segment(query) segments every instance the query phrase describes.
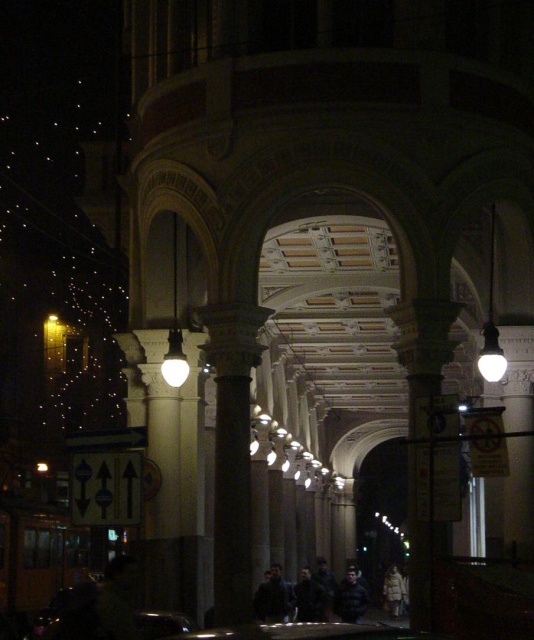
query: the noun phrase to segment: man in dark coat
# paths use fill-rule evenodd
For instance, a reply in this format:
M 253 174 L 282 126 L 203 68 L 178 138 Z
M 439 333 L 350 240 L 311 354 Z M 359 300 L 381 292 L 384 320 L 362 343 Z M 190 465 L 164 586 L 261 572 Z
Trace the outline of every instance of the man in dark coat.
M 323 612 L 327 597 L 326 590 L 318 583 L 312 580 L 310 568 L 306 566 L 301 569 L 301 581 L 295 585 L 294 589 L 296 598 L 297 614 L 297 620 L 300 622 L 315 622 L 323 620 Z
M 260 584 L 253 598 L 253 604 L 254 616 L 258 620 L 270 623 L 287 623 L 294 610 L 295 602 L 295 597 L 292 584 L 285 581 L 282 576 L 282 566 L 278 563 L 271 564 L 271 575 L 270 579 Z
M 333 605 L 335 613 L 341 617 L 342 622 L 353 623 L 358 623 L 360 618 L 365 612 L 369 603 L 369 596 L 365 588 L 357 582 L 357 575 L 355 567 L 349 567 L 346 578 L 342 582 L 335 593 Z
M 318 557 L 318 568 L 312 575 L 312 579 L 323 587 L 326 592 L 326 604 L 324 608 L 324 614 L 322 620 L 327 621 L 331 620 L 332 606 L 332 601 L 335 593 L 338 587 L 338 584 L 334 572 L 327 568 L 327 560 L 323 557 Z

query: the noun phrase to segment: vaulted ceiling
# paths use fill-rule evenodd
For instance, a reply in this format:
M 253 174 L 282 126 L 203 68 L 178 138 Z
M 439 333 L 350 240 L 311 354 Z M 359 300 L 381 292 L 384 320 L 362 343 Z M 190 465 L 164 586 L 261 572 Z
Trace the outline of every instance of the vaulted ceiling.
M 405 368 L 398 363 L 397 354 L 392 345 L 399 337 L 398 329 L 384 311 L 400 301 L 399 253 L 393 235 L 385 222 L 374 215 L 369 217 L 359 215 L 302 218 L 271 230 L 264 241 L 260 267 L 260 303 L 277 311 L 267 324 L 268 331 L 277 342 L 279 350 L 286 353 L 290 362 L 303 371 L 316 396 L 322 396 L 327 408 L 378 414 L 396 414 L 406 418 L 408 409 L 408 391 Z M 462 344 L 457 350 L 455 362 L 445 368 L 446 381 L 444 387 L 455 393 L 461 389 L 472 367 L 470 357 Z M 451 336 L 461 343 L 466 339 L 465 328 L 458 323 L 451 328 Z M 467 291 L 458 272 L 453 271 L 453 282 L 463 284 L 458 290 Z

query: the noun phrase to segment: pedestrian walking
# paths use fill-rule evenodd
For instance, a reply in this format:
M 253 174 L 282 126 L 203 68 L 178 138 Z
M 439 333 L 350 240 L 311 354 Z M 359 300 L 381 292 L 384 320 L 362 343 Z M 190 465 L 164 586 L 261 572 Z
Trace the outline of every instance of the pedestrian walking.
M 393 564 L 388 570 L 385 576 L 383 588 L 383 594 L 389 610 L 391 619 L 396 620 L 399 616 L 401 603 L 406 593 L 403 577 L 398 570 L 397 565 Z
M 297 616 L 297 621 L 302 622 L 317 622 L 323 620 L 323 613 L 326 602 L 327 594 L 323 586 L 313 580 L 311 574 L 310 568 L 306 566 L 301 569 L 301 581 L 295 585 L 294 589 L 296 598 Z
M 334 612 L 341 618 L 342 622 L 358 624 L 360 618 L 366 611 L 370 600 L 368 592 L 362 585 L 357 582 L 356 568 L 352 566 L 348 570 L 345 578 L 341 583 L 335 593 L 333 603 Z
M 296 600 L 293 587 L 289 582 L 285 581 L 282 575 L 282 566 L 278 563 L 273 563 L 270 568 L 271 574 L 270 578 L 260 584 L 253 598 L 253 609 L 255 618 L 260 621 L 270 623 L 285 623 L 289 622 L 294 610 Z
M 338 583 L 335 575 L 333 571 L 327 568 L 327 560 L 323 557 L 319 557 L 317 561 L 318 567 L 316 571 L 312 574 L 312 579 L 323 587 L 326 592 L 326 602 L 323 611 L 322 621 L 330 621 L 332 616 L 333 600 L 335 593 L 338 587 Z

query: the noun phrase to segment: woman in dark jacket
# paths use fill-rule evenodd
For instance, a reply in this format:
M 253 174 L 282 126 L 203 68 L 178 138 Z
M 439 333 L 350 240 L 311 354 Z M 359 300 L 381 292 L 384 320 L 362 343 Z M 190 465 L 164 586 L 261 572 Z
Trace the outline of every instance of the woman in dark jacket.
M 334 612 L 341 617 L 342 622 L 351 623 L 357 623 L 366 610 L 369 602 L 369 596 L 366 590 L 362 585 L 357 583 L 357 576 L 355 567 L 349 567 L 346 578 L 339 586 L 334 596 Z

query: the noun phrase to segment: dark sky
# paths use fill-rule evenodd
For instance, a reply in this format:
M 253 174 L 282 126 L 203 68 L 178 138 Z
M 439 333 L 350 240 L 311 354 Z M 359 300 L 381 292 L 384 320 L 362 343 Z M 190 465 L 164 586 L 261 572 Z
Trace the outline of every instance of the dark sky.
M 81 229 L 86 234 L 96 233 L 73 201 L 83 188 L 83 156 L 80 143 L 90 140 L 115 139 L 116 119 L 116 50 L 119 0 L 4 0 L 0 7 L 0 220 L 26 220 L 57 235 L 66 231 L 62 221 Z

